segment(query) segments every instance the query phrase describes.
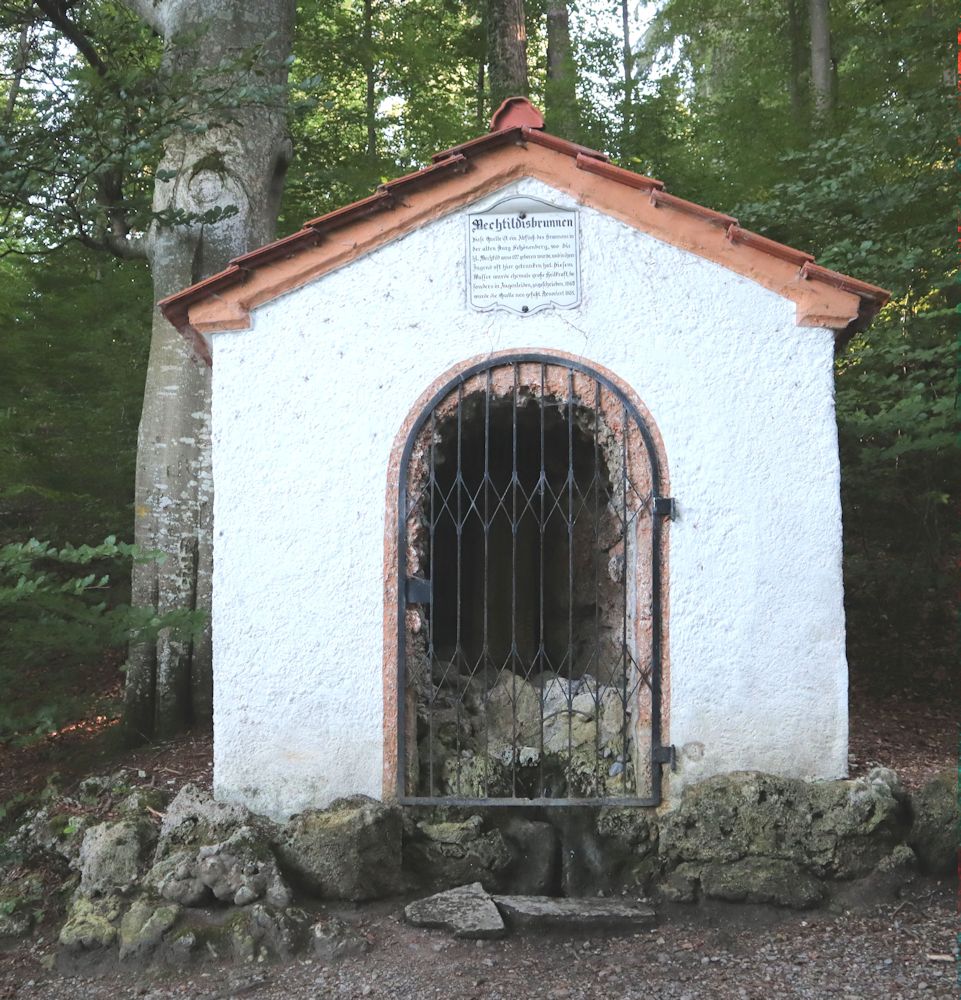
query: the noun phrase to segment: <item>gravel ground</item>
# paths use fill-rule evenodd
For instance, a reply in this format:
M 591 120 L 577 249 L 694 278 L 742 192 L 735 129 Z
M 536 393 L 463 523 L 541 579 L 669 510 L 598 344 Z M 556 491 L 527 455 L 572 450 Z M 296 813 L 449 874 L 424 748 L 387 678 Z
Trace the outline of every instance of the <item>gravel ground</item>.
M 898 903 L 838 915 L 823 911 L 799 913 L 736 905 L 662 910 L 659 925 L 638 935 L 580 937 L 528 934 L 494 942 L 456 942 L 442 932 L 417 930 L 401 922 L 397 903 L 334 911 L 356 925 L 372 944 L 368 954 L 329 966 L 305 958 L 282 965 L 205 967 L 188 970 L 113 970 L 97 976 L 68 976 L 42 971 L 37 955 L 0 958 L 0 998 L 84 998 L 110 1000 L 135 997 L 276 1000 L 331 997 L 414 998 L 544 998 L 548 1000 L 623 1000 L 629 998 L 688 1000 L 779 1000 L 783 998 L 858 1000 L 959 998 L 958 921 L 950 885 L 921 881 Z

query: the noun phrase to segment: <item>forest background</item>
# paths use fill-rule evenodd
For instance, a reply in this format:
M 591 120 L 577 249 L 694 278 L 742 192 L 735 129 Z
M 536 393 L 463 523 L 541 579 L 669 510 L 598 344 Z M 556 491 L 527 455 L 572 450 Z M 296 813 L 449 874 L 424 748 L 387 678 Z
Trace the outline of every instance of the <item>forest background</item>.
M 335 0 L 299 3 L 289 46 L 269 56 L 283 71 L 255 70 L 271 43 L 235 51 L 232 84 L 221 64 L 158 73 L 171 48 L 161 29 L 118 0 L 3 0 L 0 4 L 0 658 L 0 741 L 31 739 L 81 717 L 115 718 L 127 630 L 201 627 L 191 608 L 129 613 L 130 541 L 133 537 L 136 451 L 157 285 L 129 239 L 152 226 L 230 229 L 232 205 L 195 215 L 156 205 L 171 137 L 200 129 L 198 104 L 209 121 L 241 119 L 252 108 L 266 108 L 289 129 L 292 152 L 276 225 L 279 236 L 428 162 L 431 154 L 486 131 L 491 111 L 506 93 L 526 91 L 546 113 L 548 130 L 610 154 L 615 163 L 664 180 L 673 193 L 733 215 L 751 229 L 816 255 L 819 263 L 893 290 L 893 298 L 870 328 L 840 351 L 836 367 L 845 537 L 844 568 L 851 684 L 875 693 L 949 698 L 958 694 L 961 443 L 958 432 L 958 260 L 956 228 L 954 6 L 944 0 L 662 0 L 654 3 L 539 0 Z M 196 21 L 177 44 L 198 46 L 215 26 Z

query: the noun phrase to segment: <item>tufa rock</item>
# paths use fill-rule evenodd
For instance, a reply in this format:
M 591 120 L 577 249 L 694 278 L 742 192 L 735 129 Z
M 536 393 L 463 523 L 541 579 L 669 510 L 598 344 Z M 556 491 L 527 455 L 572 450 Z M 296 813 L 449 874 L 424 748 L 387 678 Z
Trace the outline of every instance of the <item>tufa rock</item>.
M 202 883 L 209 888 L 217 900 L 240 906 L 262 899 L 271 907 L 283 909 L 290 905 L 292 897 L 290 890 L 281 876 L 275 859 L 266 841 L 251 827 L 241 827 L 223 844 L 201 847 L 197 855 L 197 874 Z
M 496 829 L 485 832 L 483 819 L 478 815 L 473 815 L 462 821 L 418 822 L 404 846 L 405 867 L 409 868 L 422 885 L 435 889 L 443 889 L 478 881 L 491 890 L 501 884 L 503 874 L 512 863 L 512 855 L 502 833 Z
M 399 811 L 365 796 L 337 800 L 326 810 L 307 810 L 293 817 L 277 833 L 274 847 L 282 868 L 308 890 L 324 898 L 357 901 L 379 898 L 399 892 L 402 887 L 401 860 L 402 823 Z
M 107 897 L 100 899 L 90 899 L 78 893 L 73 898 L 66 921 L 61 929 L 58 940 L 61 946 L 69 952 L 89 951 L 108 947 L 115 941 L 117 934 L 115 923 L 120 914 L 122 904 L 114 897 Z
M 499 676 L 484 700 L 483 715 L 486 726 L 487 741 L 490 753 L 495 756 L 500 749 L 518 746 L 533 746 L 540 741 L 541 702 L 539 693 L 532 684 L 512 673 L 506 672 Z
M 852 878 L 869 873 L 904 837 L 907 815 L 905 804 L 890 782 L 879 776 L 869 779 L 822 782 L 807 782 L 755 772 L 740 772 L 715 776 L 685 789 L 679 806 L 664 818 L 660 831 L 659 853 L 669 868 L 685 861 L 706 863 L 731 862 L 750 857 L 764 857 L 790 861 L 821 877 Z
M 202 906 L 212 901 L 212 894 L 207 886 L 201 879 L 199 874 L 196 853 L 188 850 L 181 850 L 168 855 L 156 863 L 143 878 L 143 884 L 150 890 L 170 901 L 185 907 L 195 907 Z
M 120 946 L 119 951 L 120 960 L 148 958 L 158 947 L 164 935 L 176 922 L 181 912 L 180 907 L 175 904 L 159 904 L 145 899 L 141 899 L 134 902 L 130 909 L 122 918 L 119 929 Z
M 956 770 L 949 770 L 940 774 L 926 784 L 913 798 L 911 804 L 913 820 L 908 840 L 917 855 L 923 871 L 936 875 L 946 875 L 955 869 L 958 863 L 958 852 L 961 845 L 961 821 L 959 817 L 959 778 Z
M 764 903 L 799 909 L 809 908 L 818 904 L 823 896 L 823 887 L 815 878 L 788 861 L 751 857 L 734 863 L 708 865 L 701 871 L 700 882 L 704 895 L 710 898 L 737 902 Z
M 505 926 L 500 914 L 491 897 L 478 881 L 436 894 L 427 898 L 410 903 L 404 910 L 405 917 L 413 926 L 446 929 L 458 938 L 479 939 L 499 938 L 505 934 Z
M 163 812 L 170 800 L 171 796 L 170 792 L 159 788 L 136 788 L 119 803 L 118 809 L 122 817 L 130 819 L 147 818 L 154 813 Z
M 181 850 L 169 855 L 154 865 L 144 878 L 144 884 L 162 897 L 183 906 L 195 908 L 211 904 L 216 900 L 242 907 L 261 899 L 272 907 L 283 909 L 291 904 L 292 894 L 280 872 L 270 846 L 261 834 L 252 827 L 240 827 L 224 843 L 202 846 L 197 851 Z
M 68 812 L 52 812 L 45 807 L 28 813 L 15 831 L 4 843 L 0 854 L 5 858 L 17 859 L 28 862 L 52 855 L 71 864 L 76 863 L 84 833 L 91 822 L 87 816 L 78 816 Z
M 189 847 L 197 848 L 203 846 L 223 843 L 240 827 L 256 827 L 270 833 L 273 827 L 268 820 L 255 816 L 244 806 L 232 803 L 217 802 L 211 796 L 194 785 L 189 784 L 182 787 L 168 807 L 162 822 L 154 861 L 159 861 L 168 854 Z
M 116 823 L 102 823 L 87 830 L 82 841 L 77 862 L 81 877 L 79 892 L 86 897 L 104 896 L 127 891 L 135 884 L 153 836 L 153 828 L 142 822 L 121 821 Z
M 911 848 L 902 844 L 894 848 L 891 854 L 880 861 L 875 870 L 867 876 L 842 885 L 834 892 L 831 902 L 832 909 L 836 911 L 847 909 L 863 909 L 894 901 L 899 897 L 904 886 L 912 879 L 918 868 L 918 860 Z

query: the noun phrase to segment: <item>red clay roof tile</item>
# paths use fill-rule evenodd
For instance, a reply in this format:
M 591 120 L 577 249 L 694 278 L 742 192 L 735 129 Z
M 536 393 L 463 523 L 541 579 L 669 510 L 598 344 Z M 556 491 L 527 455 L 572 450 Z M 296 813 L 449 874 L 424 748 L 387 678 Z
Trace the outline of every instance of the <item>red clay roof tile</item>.
M 504 103 L 491 121 L 496 130 L 434 155 L 430 166 L 382 184 L 372 195 L 305 223 L 301 231 L 233 259 L 225 270 L 158 302 L 166 318 L 198 346 L 198 352 L 210 361 L 203 338 L 191 327 L 188 314 L 192 306 L 245 282 L 252 271 L 316 247 L 327 232 L 350 225 L 398 205 L 395 194 L 442 182 L 445 177 L 471 170 L 472 161 L 512 143 L 522 148 L 530 143 L 572 158 L 579 170 L 649 194 L 652 206 L 675 210 L 726 230 L 727 239 L 734 245 L 744 245 L 778 260 L 799 265 L 799 278 L 818 281 L 861 298 L 860 316 L 837 334 L 839 344 L 867 324 L 891 295 L 886 290 L 815 264 L 812 256 L 740 227 L 736 219 L 665 192 L 663 182 L 610 164 L 606 155 L 541 131 L 543 123 L 539 113 L 525 99 L 513 98 Z

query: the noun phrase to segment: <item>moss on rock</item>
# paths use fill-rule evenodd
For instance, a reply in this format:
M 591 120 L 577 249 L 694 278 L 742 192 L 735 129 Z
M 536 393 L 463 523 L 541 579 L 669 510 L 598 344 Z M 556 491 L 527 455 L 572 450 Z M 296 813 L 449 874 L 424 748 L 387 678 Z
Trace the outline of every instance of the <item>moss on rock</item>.
M 852 878 L 867 874 L 904 838 L 908 811 L 898 789 L 886 776 L 850 781 L 808 782 L 753 772 L 741 772 L 716 776 L 684 790 L 680 805 L 663 819 L 660 832 L 660 853 L 669 868 L 683 862 L 732 862 L 755 856 L 793 862 L 817 875 L 835 878 Z
M 336 801 L 326 810 L 307 810 L 293 817 L 280 829 L 273 845 L 281 866 L 290 877 L 309 891 L 325 898 L 358 901 L 383 897 L 400 891 L 403 885 L 401 870 L 402 821 L 398 810 L 365 796 L 357 796 Z
M 118 932 L 116 922 L 120 915 L 122 906 L 119 900 L 114 897 L 91 899 L 78 893 L 72 901 L 66 921 L 59 934 L 59 944 L 70 952 L 90 951 L 109 947 L 116 940 Z

